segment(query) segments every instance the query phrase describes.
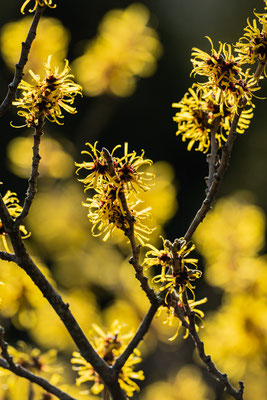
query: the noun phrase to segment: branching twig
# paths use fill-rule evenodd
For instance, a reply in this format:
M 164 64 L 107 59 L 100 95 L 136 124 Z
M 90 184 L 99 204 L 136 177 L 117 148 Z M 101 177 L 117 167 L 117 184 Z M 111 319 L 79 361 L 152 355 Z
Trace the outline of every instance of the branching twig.
M 31 175 L 28 181 L 28 187 L 27 191 L 26 196 L 21 214 L 17 217 L 15 222 L 15 226 L 19 226 L 23 222 L 24 218 L 28 215 L 32 202 L 37 191 L 37 182 L 39 175 L 38 171 L 41 158 L 39 154 L 39 149 L 41 137 L 43 133 L 44 117 L 41 117 L 36 128 L 33 136 L 34 140 L 34 143 L 32 148 L 33 152 L 32 161 L 32 166 Z
M 5 98 L 0 106 L 0 117 L 5 113 L 12 104 L 15 98 L 16 94 L 17 88 L 23 76 L 23 71 L 26 64 L 28 60 L 28 56 L 31 48 L 32 43 L 36 36 L 36 31 L 41 17 L 44 11 L 45 7 L 38 6 L 35 12 L 31 26 L 27 35 L 25 42 L 22 42 L 22 47 L 19 62 L 14 66 L 16 67 L 14 76 L 13 80 L 9 85 L 7 94 Z

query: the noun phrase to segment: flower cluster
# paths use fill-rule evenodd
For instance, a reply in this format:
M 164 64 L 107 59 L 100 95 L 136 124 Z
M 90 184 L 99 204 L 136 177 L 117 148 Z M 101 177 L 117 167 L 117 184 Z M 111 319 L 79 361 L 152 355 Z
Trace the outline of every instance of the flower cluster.
M 267 51 L 267 31 L 266 14 L 255 14 L 261 26 L 261 28 L 258 27 L 257 20 L 254 18 L 251 24 L 248 18 L 247 22 L 248 24 L 246 28 L 244 28 L 245 33 L 236 44 L 235 46 L 238 53 L 239 59 L 242 64 L 248 63 L 249 64 L 253 64 L 258 61 L 264 64 L 266 63 Z
M 240 115 L 236 132 L 243 134 L 248 127 L 253 116 L 253 110 L 254 106 L 252 100 L 255 96 L 254 92 L 260 89 L 258 85 L 259 78 L 258 73 L 253 74 L 250 69 L 243 69 L 244 64 L 254 64 L 256 60 L 261 64 L 265 65 L 267 58 L 267 29 L 266 14 L 255 14 L 262 28 L 258 28 L 256 18 L 252 23 L 248 22 L 244 35 L 234 46 L 238 54 L 234 55 L 230 44 L 220 42 L 218 50 L 215 49 L 212 40 L 207 37 L 211 45 L 211 52 L 207 53 L 197 48 L 193 48 L 191 61 L 193 65 L 192 74 L 206 77 L 206 81 L 196 83 L 188 91 L 180 102 L 175 102 L 172 106 L 179 109 L 173 119 L 178 125 L 177 135 L 181 135 L 183 141 L 189 140 L 188 151 L 196 144 L 195 149 L 205 153 L 210 149 L 211 135 L 214 135 L 218 147 L 222 146 L 222 141 L 226 141 L 235 114 Z
M 92 233 L 95 237 L 104 234 L 103 241 L 107 240 L 115 228 L 122 230 L 128 237 L 134 224 L 134 233 L 137 239 L 143 244 L 148 240 L 148 235 L 153 231 L 143 223 L 143 220 L 150 216 L 150 207 L 140 210 L 139 207 L 141 200 L 137 197 L 139 190 L 148 191 L 152 183 L 153 174 L 146 171 L 141 171 L 142 167 L 151 165 L 152 161 L 148 159 L 144 159 L 144 150 L 139 157 L 135 151 L 128 153 L 128 144 L 125 142 L 124 151 L 124 155 L 120 158 L 113 156 L 115 150 L 121 146 L 116 146 L 111 154 L 105 149 L 97 150 L 97 141 L 94 146 L 89 143 L 90 151 L 81 152 L 90 156 L 93 161 L 83 161 L 83 163 L 75 163 L 78 168 L 77 174 L 82 168 L 90 172 L 85 178 L 80 180 L 85 186 L 85 190 L 94 189 L 95 193 L 93 197 L 89 198 L 83 204 L 88 210 L 88 218 L 93 223 Z
M 112 325 L 110 330 L 106 333 L 97 325 L 93 324 L 94 335 L 92 335 L 92 342 L 95 349 L 100 356 L 111 366 L 115 363 L 116 359 L 122 354 L 133 334 L 130 332 L 123 334 L 124 326 L 115 321 Z M 135 349 L 126 362 L 119 373 L 118 380 L 121 387 L 125 392 L 128 397 L 132 397 L 135 391 L 139 391 L 139 387 L 134 380 L 144 380 L 144 376 L 143 371 L 134 372 L 134 366 L 142 361 L 139 350 Z M 77 387 L 86 382 L 92 382 L 93 384 L 90 389 L 93 394 L 97 395 L 104 390 L 104 384 L 100 377 L 89 363 L 83 358 L 79 352 L 74 352 L 71 361 L 74 370 L 78 372 L 79 377 L 76 381 Z
M 165 296 L 164 305 L 160 306 L 157 316 L 161 315 L 164 309 L 167 313 L 166 319 L 162 322 L 172 327 L 174 322 L 178 316 L 177 328 L 176 333 L 168 340 L 174 340 L 177 336 L 182 323 L 177 312 L 177 307 L 179 307 L 186 321 L 189 322 L 185 306 L 186 302 L 191 311 L 202 321 L 204 315 L 203 311 L 199 310 L 195 307 L 206 302 L 206 298 L 195 302 L 194 287 L 191 282 L 201 277 L 202 273 L 197 268 L 198 259 L 186 257 L 196 248 L 194 244 L 188 243 L 182 238 L 176 240 L 172 243 L 162 237 L 163 245 L 163 249 L 159 250 L 151 244 L 146 244 L 150 249 L 146 254 L 142 265 L 146 270 L 152 267 L 161 267 L 161 273 L 155 276 L 151 281 L 160 284 L 159 293 L 163 292 Z M 183 295 L 187 287 L 194 297 L 184 302 Z M 194 270 L 187 265 L 194 265 Z M 200 329 L 196 323 L 196 330 Z M 184 337 L 188 337 L 188 330 Z
M 11 217 L 14 219 L 19 216 L 23 208 L 19 205 L 19 201 L 16 194 L 8 190 L 4 196 L 3 195 L 3 200 Z M 3 225 L 0 218 L 0 233 L 4 247 L 7 252 L 10 252 L 9 249 L 6 239 L 7 234 L 4 229 Z M 31 235 L 27 231 L 24 225 L 20 225 L 19 229 L 22 234 L 23 234 L 22 238 L 24 239 L 29 237 Z
M 22 92 L 20 97 L 16 99 L 12 104 L 23 109 L 18 111 L 18 115 L 25 119 L 26 124 L 22 126 L 27 126 L 29 127 L 38 125 L 40 118 L 46 118 L 52 122 L 62 125 L 59 119 L 64 117 L 62 114 L 62 108 L 66 111 L 73 114 L 76 113 L 76 109 L 72 105 L 77 94 L 82 94 L 80 85 L 74 83 L 72 79 L 73 75 L 69 74 L 70 70 L 67 59 L 64 68 L 61 73 L 57 67 L 52 73 L 51 61 L 53 56 L 49 56 L 47 62 L 44 66 L 46 74 L 45 78 L 42 80 L 39 75 L 34 74 L 31 70 L 29 72 L 34 80 L 32 84 L 22 80 L 18 87 Z
M 192 86 L 184 96 L 180 102 L 171 104 L 173 107 L 180 109 L 172 119 L 178 124 L 177 135 L 181 135 L 183 141 L 190 140 L 187 147 L 190 151 L 194 145 L 197 144 L 196 150 L 206 153 L 209 149 L 210 145 L 210 134 L 217 121 L 219 126 L 215 133 L 216 141 L 220 147 L 223 141 L 226 141 L 235 112 L 235 107 L 228 107 L 223 103 L 220 102 L 220 89 L 212 93 L 205 87 L 195 89 L 195 85 Z M 241 112 L 236 131 L 241 134 L 247 129 L 253 116 L 253 106 Z
M 53 4 L 53 0 L 33 0 L 35 1 L 35 5 L 34 5 L 33 9 L 29 9 L 29 12 L 34 12 L 39 4 L 40 7 L 47 6 L 51 8 L 55 8 L 56 6 L 56 4 Z M 24 14 L 24 11 L 27 6 L 31 1 L 32 0 L 25 0 L 21 8 L 21 13 Z
M 151 249 L 146 254 L 143 263 L 144 268 L 146 269 L 150 267 L 160 265 L 161 267 L 161 273 L 157 275 L 153 278 L 153 282 L 161 284 L 160 291 L 166 292 L 165 299 L 165 303 L 168 304 L 169 295 L 175 292 L 178 296 L 180 301 L 183 303 L 182 295 L 187 287 L 192 292 L 194 300 L 194 291 L 193 293 L 194 286 L 192 286 L 191 281 L 195 281 L 196 279 L 201 277 L 202 273 L 197 268 L 198 259 L 192 258 L 187 258 L 190 252 L 195 249 L 195 245 L 188 243 L 182 238 L 175 240 L 173 244 L 162 238 L 163 242 L 163 250 L 159 250 L 151 244 L 146 245 Z M 196 268 L 192 269 L 186 265 L 191 264 Z

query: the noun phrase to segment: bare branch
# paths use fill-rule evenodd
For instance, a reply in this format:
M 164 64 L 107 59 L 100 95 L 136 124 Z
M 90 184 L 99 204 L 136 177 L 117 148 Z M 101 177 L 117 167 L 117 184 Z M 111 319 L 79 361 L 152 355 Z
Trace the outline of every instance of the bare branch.
M 148 311 L 140 325 L 136 333 L 130 342 L 125 350 L 116 361 L 113 367 L 113 369 L 119 372 L 127 360 L 130 355 L 143 339 L 149 328 L 156 312 L 159 306 L 159 304 L 155 304 L 155 303 L 150 306 L 150 307 Z
M 7 94 L 5 98 L 0 106 L 0 117 L 9 109 L 15 99 L 17 88 L 23 76 L 23 71 L 26 64 L 28 60 L 28 56 L 32 45 L 32 43 L 36 36 L 36 31 L 41 17 L 44 11 L 45 7 L 38 6 L 35 12 L 32 23 L 26 38 L 25 42 L 22 42 L 22 47 L 19 62 L 15 66 L 15 72 L 13 80 L 9 85 Z
M 15 222 L 15 226 L 19 226 L 23 222 L 24 218 L 28 215 L 31 205 L 37 191 L 37 182 L 39 175 L 39 166 L 41 158 L 39 154 L 40 141 L 43 134 L 44 121 L 44 117 L 41 117 L 39 120 L 33 136 L 34 140 L 34 143 L 32 148 L 33 152 L 32 161 L 32 166 L 31 175 L 28 181 L 28 187 L 27 191 L 26 196 L 21 214 L 16 218 Z
M 4 251 L 0 251 L 0 259 L 4 260 L 5 261 L 15 262 L 16 264 L 17 260 L 17 256 L 16 258 L 15 254 L 9 253 Z
M 204 343 L 200 339 L 198 334 L 196 330 L 195 321 L 195 315 L 193 311 L 191 311 L 188 301 L 187 293 L 188 292 L 184 291 L 183 296 L 183 302 L 187 316 L 190 322 L 188 328 L 191 336 L 198 351 L 199 356 L 203 362 L 206 366 L 209 373 L 213 375 L 218 381 L 224 385 L 226 391 L 233 397 L 237 400 L 243 400 L 244 385 L 243 382 L 239 382 L 239 389 L 237 390 L 232 386 L 227 375 L 220 372 L 212 360 L 210 355 L 207 355 L 205 352 Z
M 21 238 L 19 230 L 17 229 L 9 234 L 17 260 L 17 264 L 26 272 L 48 301 L 62 321 L 79 350 L 84 359 L 89 362 L 107 385 L 114 399 L 119 400 L 125 400 L 126 398 L 124 393 L 120 387 L 118 382 L 114 381 L 114 375 L 110 367 L 106 363 L 98 354 L 92 346 L 73 315 L 69 308 L 69 304 L 65 303 L 60 295 L 42 273 L 28 254 Z
M 38 385 L 48 392 L 54 395 L 60 399 L 63 400 L 75 400 L 75 398 L 74 398 L 58 388 L 50 383 L 45 379 L 42 377 L 36 375 L 18 364 L 13 364 L 13 366 L 10 366 L 8 362 L 4 359 L 0 357 L 0 367 L 10 371 L 12 372 L 16 375 L 26 379 L 29 381 Z
M 41 377 L 34 374 L 19 364 L 15 363 L 12 356 L 8 353 L 8 343 L 4 339 L 4 328 L 0 326 L 0 343 L 1 351 L 3 358 L 0 358 L 0 366 L 5 369 L 9 370 L 18 376 L 22 377 L 33 383 L 35 383 L 40 386 L 48 392 L 56 396 L 62 400 L 75 400 L 74 398 L 48 382 L 47 380 Z
M 217 117 L 214 122 L 210 133 L 211 151 L 209 155 L 208 153 L 207 160 L 207 161 L 209 165 L 209 172 L 208 176 L 206 180 L 207 187 L 207 191 L 210 187 L 216 170 L 216 161 L 217 157 L 218 145 L 216 139 L 216 134 L 220 125 L 221 117 Z

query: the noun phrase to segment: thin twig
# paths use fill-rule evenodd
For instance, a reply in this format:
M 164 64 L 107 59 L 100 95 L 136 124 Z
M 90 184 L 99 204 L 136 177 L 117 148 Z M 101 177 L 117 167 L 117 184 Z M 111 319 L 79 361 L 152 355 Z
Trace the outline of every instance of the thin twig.
M 0 259 L 6 261 L 15 262 L 16 264 L 17 260 L 17 256 L 16 258 L 15 254 L 9 253 L 4 251 L 0 251 Z
M 0 326 L 0 345 L 2 356 L 4 358 L 0 358 L 0 366 L 5 369 L 9 370 L 18 376 L 22 377 L 33 383 L 35 383 L 43 388 L 48 392 L 53 394 L 62 400 L 75 400 L 74 398 L 53 385 L 43 378 L 34 374 L 19 364 L 15 363 L 12 356 L 8 353 L 8 344 L 4 338 L 4 328 Z
M 28 396 L 28 400 L 34 400 L 35 394 L 32 382 L 29 382 L 29 389 Z
M 0 358 L 0 367 L 10 371 L 14 373 L 14 374 L 18 376 L 26 379 L 29 381 L 38 385 L 50 393 L 62 400 L 75 400 L 75 398 L 74 398 L 50 383 L 45 379 L 42 377 L 36 375 L 31 372 L 20 365 L 19 364 L 15 364 L 12 366 L 8 365 L 10 364 L 5 360 L 6 359 Z
M 110 400 L 110 394 L 108 389 L 106 385 L 104 385 L 103 396 L 103 400 Z
M 30 208 L 34 198 L 37 191 L 37 182 L 39 175 L 39 166 L 41 158 L 39 154 L 40 141 L 43 134 L 44 121 L 44 117 L 41 117 L 38 122 L 38 124 L 35 129 L 33 137 L 34 139 L 34 143 L 32 149 L 33 150 L 32 163 L 31 175 L 28 181 L 28 186 L 26 195 L 22 211 L 15 221 L 15 226 L 19 226 L 23 222 L 24 218 L 28 215 Z
M 228 375 L 220 372 L 212 360 L 210 355 L 207 355 L 205 352 L 204 343 L 200 339 L 195 326 L 195 314 L 190 308 L 188 301 L 187 293 L 185 290 L 183 293 L 183 302 L 185 309 L 187 315 L 189 320 L 189 327 L 188 325 L 189 332 L 193 340 L 198 351 L 199 356 L 203 362 L 206 366 L 209 373 L 213 375 L 218 381 L 224 385 L 226 391 L 233 397 L 237 400 L 243 400 L 244 385 L 243 382 L 239 382 L 239 389 L 237 390 L 232 386 L 228 378 Z
M 32 43 L 36 36 L 37 27 L 39 23 L 41 17 L 44 11 L 45 7 L 38 6 L 35 12 L 32 23 L 27 35 L 25 42 L 22 42 L 22 47 L 19 62 L 15 66 L 15 72 L 14 77 L 12 81 L 9 85 L 7 94 L 5 98 L 0 106 L 0 117 L 5 113 L 12 104 L 15 98 L 16 94 L 17 88 L 23 76 L 23 71 L 26 64 L 28 60 L 28 56 L 32 45 Z
M 147 332 L 148 331 L 155 314 L 159 306 L 159 304 L 155 304 L 155 303 L 150 306 L 150 307 L 139 327 L 137 331 L 125 350 L 116 361 L 114 365 L 113 364 L 113 369 L 119 372 L 127 360 L 130 355 L 133 351 L 139 344 L 144 337 L 144 336 Z
M 209 189 L 212 183 L 213 179 L 216 169 L 216 161 L 217 157 L 218 145 L 216 138 L 216 134 L 220 125 L 221 119 L 221 117 L 217 117 L 214 122 L 210 133 L 211 151 L 209 155 L 207 156 L 207 160 L 209 167 L 209 172 L 208 176 L 206 180 L 207 187 L 207 191 Z

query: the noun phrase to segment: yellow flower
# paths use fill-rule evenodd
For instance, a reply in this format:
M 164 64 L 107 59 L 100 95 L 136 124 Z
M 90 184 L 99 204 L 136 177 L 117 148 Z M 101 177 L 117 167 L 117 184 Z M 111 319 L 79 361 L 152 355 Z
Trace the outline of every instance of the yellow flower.
M 202 273 L 196 269 L 191 269 L 186 266 L 187 263 L 193 265 L 197 268 L 198 259 L 186 258 L 191 251 L 195 249 L 195 245 L 188 243 L 182 238 L 175 240 L 174 245 L 168 246 L 165 240 L 163 251 L 159 251 L 151 245 L 152 251 L 148 251 L 144 260 L 143 267 L 161 264 L 161 273 L 153 278 L 153 282 L 158 283 L 162 283 L 159 292 L 166 291 L 165 299 L 165 303 L 168 304 L 168 295 L 176 291 L 181 301 L 182 301 L 182 294 L 185 290 L 186 286 L 191 291 L 194 297 L 193 287 L 190 282 L 201 277 Z M 156 256 L 156 258 L 149 259 L 151 258 L 148 256 Z M 166 267 L 168 267 L 168 271 L 166 274 Z M 170 247 L 170 251 L 168 252 L 169 247 Z
M 92 326 L 95 333 L 92 337 L 92 342 L 94 347 L 97 352 L 109 365 L 113 365 L 120 354 L 122 354 L 133 334 L 132 332 L 123 334 L 123 331 L 126 325 L 122 325 L 115 321 L 112 325 L 110 330 L 106 333 L 98 326 L 94 324 Z M 139 391 L 139 387 L 132 379 L 144 380 L 143 371 L 134 372 L 134 366 L 142 361 L 139 350 L 135 349 L 126 362 L 120 371 L 118 379 L 121 387 L 125 392 L 127 396 L 132 397 L 135 391 Z M 78 372 L 79 378 L 75 379 L 78 386 L 85 382 L 92 381 L 93 385 L 90 389 L 92 393 L 96 395 L 103 391 L 104 385 L 100 377 L 94 370 L 90 363 L 89 363 L 81 356 L 79 352 L 74 352 L 71 361 L 72 364 L 74 364 L 73 369 Z
M 67 59 L 65 62 L 65 67 L 60 74 L 57 66 L 53 73 L 52 71 L 51 62 L 52 56 L 48 56 L 48 62 L 44 65 L 46 76 L 42 81 L 39 75 L 34 74 L 31 70 L 29 71 L 33 79 L 33 84 L 30 84 L 22 80 L 18 88 L 22 90 L 21 97 L 16 99 L 12 104 L 24 110 L 18 111 L 18 115 L 24 117 L 26 121 L 25 126 L 34 126 L 38 125 L 39 118 L 44 117 L 51 121 L 60 124 L 59 118 L 63 118 L 61 108 L 72 114 L 76 113 L 76 109 L 72 105 L 77 94 L 81 94 L 82 87 L 76 84 L 72 81 L 73 75 L 69 74 L 70 70 Z
M 86 207 L 88 207 L 88 217 L 90 221 L 93 224 L 92 231 L 93 236 L 99 236 L 105 234 L 103 240 L 105 241 L 108 239 L 115 228 L 122 230 L 126 235 L 129 231 L 130 225 L 125 212 L 124 211 L 120 200 L 118 197 L 118 188 L 110 183 L 103 186 L 93 198 L 89 198 L 82 204 Z M 150 207 L 140 210 L 135 209 L 140 203 L 140 201 L 131 202 L 127 197 L 128 207 L 135 224 L 135 235 L 142 245 L 143 243 L 148 240 L 147 236 L 154 230 L 147 227 L 141 222 L 150 216 L 149 211 L 150 211 Z
M 35 5 L 34 5 L 33 9 L 29 9 L 29 12 L 34 12 L 39 4 L 40 7 L 47 6 L 51 8 L 55 8 L 56 6 L 57 5 L 53 4 L 53 0 L 33 0 L 35 1 Z M 24 14 L 24 11 L 26 7 L 31 1 L 32 0 L 25 0 L 21 8 L 21 13 Z
M 109 182 L 110 176 L 108 169 L 108 165 L 106 160 L 102 151 L 99 151 L 96 147 L 98 142 L 96 141 L 93 147 L 90 143 L 86 143 L 87 146 L 89 146 L 91 151 L 82 151 L 81 154 L 85 154 L 91 157 L 92 161 L 84 161 L 81 163 L 75 163 L 76 166 L 79 167 L 76 172 L 78 174 L 81 169 L 83 168 L 91 172 L 83 179 L 79 179 L 80 182 L 84 183 L 85 187 L 85 191 L 91 188 L 96 188 L 104 183 Z M 111 154 L 112 156 L 118 145 L 113 150 Z
M 254 64 L 258 60 L 263 63 L 265 63 L 267 54 L 267 47 L 266 24 L 264 20 L 265 25 L 263 25 L 261 30 L 258 28 L 256 19 L 253 19 L 252 24 L 250 22 L 248 18 L 247 22 L 248 24 L 244 31 L 245 31 L 244 36 L 239 39 L 235 46 L 239 57 L 240 63 L 245 64 L 245 63 Z M 255 14 L 260 22 L 263 22 L 263 18 L 260 17 L 259 14 Z
M 157 312 L 156 317 L 158 317 L 163 313 L 161 312 L 166 311 L 167 315 L 165 321 L 164 319 L 163 324 L 173 327 L 174 321 L 177 321 L 177 328 L 174 335 L 170 338 L 169 337 L 169 341 L 172 341 L 176 339 L 180 330 L 182 323 L 180 319 L 175 314 L 175 310 L 173 306 L 168 307 L 161 305 L 163 306 L 160 306 Z M 188 303 L 191 310 L 200 321 L 201 323 L 201 327 L 205 327 L 202 319 L 204 318 L 204 313 L 203 311 L 196 308 L 195 307 L 199 305 L 203 304 L 207 302 L 207 298 L 204 298 L 198 301 L 190 300 L 189 299 Z M 187 329 L 186 328 L 186 332 L 183 338 L 185 339 L 187 338 L 189 334 L 189 330 Z M 178 306 L 182 308 L 183 307 L 183 303 L 179 300 Z M 195 324 L 195 328 L 197 332 L 199 331 L 199 327 L 196 322 Z M 185 320 L 189 323 L 189 321 L 187 316 L 185 316 Z
M 144 154 L 144 149 L 139 157 L 137 156 L 135 151 L 128 153 L 128 143 L 125 143 L 124 150 L 124 156 L 117 161 L 116 170 L 116 179 L 118 182 L 119 186 L 128 192 L 132 191 L 136 192 L 140 189 L 145 191 L 149 190 L 151 185 L 151 181 L 154 177 L 153 173 L 137 171 L 145 165 L 151 165 L 153 164 L 152 160 L 143 158 Z
M 92 161 L 75 164 L 79 167 L 77 172 L 84 168 L 90 172 L 88 176 L 80 180 L 85 186 L 85 191 L 94 187 L 96 193 L 92 198 L 88 198 L 83 205 L 88 208 L 88 218 L 93 223 L 92 232 L 93 236 L 98 236 L 105 232 L 104 240 L 107 240 L 115 228 L 122 230 L 127 235 L 130 229 L 129 215 L 127 215 L 127 207 L 134 223 L 134 229 L 136 238 L 143 244 L 148 240 L 147 236 L 154 230 L 146 226 L 141 222 L 146 218 L 150 216 L 150 206 L 140 210 L 139 205 L 143 202 L 135 196 L 140 188 L 144 191 L 149 189 L 151 185 L 151 181 L 154 175 L 145 171 L 138 171 L 145 165 L 152 165 L 152 160 L 143 159 L 144 151 L 138 157 L 135 151 L 128 153 L 128 144 L 125 142 L 124 155 L 120 158 L 113 156 L 115 150 L 121 146 L 116 146 L 111 153 L 111 159 L 107 161 L 104 152 L 96 149 L 97 141 L 93 146 L 87 142 L 91 149 L 91 152 L 86 151 L 82 152 L 92 157 Z M 123 203 L 125 198 L 127 206 Z
M 152 75 L 156 68 L 157 60 L 161 53 L 161 45 L 155 30 L 147 26 L 150 17 L 148 9 L 142 4 L 133 3 L 124 10 L 119 9 L 108 12 L 105 16 L 99 27 L 99 32 L 96 38 L 89 42 L 83 55 L 74 61 L 73 67 L 84 88 L 85 93 L 90 96 L 96 96 L 105 93 L 110 93 L 114 95 L 123 97 L 131 95 L 135 89 L 137 77 L 146 77 Z
M 12 192 L 8 190 L 4 196 L 3 195 L 3 200 L 12 218 L 14 219 L 19 216 L 23 208 L 19 205 L 19 201 L 17 197 L 16 193 Z M 4 247 L 7 252 L 10 252 L 6 239 L 6 235 L 7 235 L 2 224 L 1 219 L 0 220 L 0 233 Z M 23 235 L 22 238 L 24 239 L 29 237 L 31 235 L 27 231 L 24 225 L 20 225 L 19 229 Z
M 116 149 L 122 147 L 118 145 L 113 149 L 111 153 L 114 169 L 114 175 L 111 176 L 107 162 L 104 156 L 103 151 L 99 151 L 96 147 L 98 142 L 95 142 L 94 147 L 89 143 L 85 143 L 90 147 L 91 151 L 83 151 L 82 154 L 88 154 L 92 159 L 92 161 L 83 161 L 83 163 L 76 163 L 75 165 L 79 167 L 76 173 L 78 174 L 81 169 L 83 168 L 90 171 L 89 175 L 83 179 L 78 180 L 85 184 L 85 191 L 91 188 L 97 189 L 99 187 L 103 184 L 110 182 L 116 186 L 118 191 L 122 189 L 129 193 L 132 192 L 138 192 L 140 188 L 145 191 L 151 187 L 151 181 L 154 177 L 154 174 L 144 171 L 138 171 L 145 165 L 152 165 L 152 161 L 148 159 L 144 159 L 144 149 L 139 157 L 135 151 L 128 153 L 128 143 L 124 143 L 124 154 L 121 158 L 115 157 L 113 155 Z
M 198 143 L 196 150 L 205 153 L 210 149 L 210 133 L 217 117 L 220 118 L 219 126 L 215 136 L 218 146 L 221 147 L 222 141 L 226 141 L 234 115 L 237 110 L 237 103 L 236 98 L 240 98 L 244 95 L 251 104 L 252 93 L 247 82 L 241 79 L 233 86 L 233 91 L 228 92 L 226 101 L 221 101 L 221 95 L 222 91 L 218 89 L 211 91 L 209 87 L 202 87 L 195 90 L 191 87 L 179 103 L 173 103 L 172 107 L 180 109 L 172 119 L 178 124 L 177 136 L 181 135 L 183 141 L 190 140 L 187 147 L 189 152 L 195 144 Z M 253 116 L 252 107 L 242 111 L 236 131 L 242 134 L 247 129 Z M 250 84 L 255 82 L 249 80 Z
M 211 39 L 207 35 L 207 38 L 210 42 L 212 48 L 211 51 L 211 55 L 197 48 L 192 48 L 192 59 L 193 67 L 192 74 L 196 75 L 197 74 L 207 76 L 209 79 L 208 85 L 215 85 L 223 90 L 227 90 L 230 84 L 235 81 L 236 77 L 242 77 L 242 71 L 239 62 L 232 54 L 231 45 L 224 43 L 224 44 L 220 42 L 220 46 L 218 51 L 215 50 Z
M 159 265 L 163 268 L 169 267 L 172 265 L 173 261 L 173 257 L 172 253 L 168 247 L 166 245 L 167 243 L 161 235 L 161 238 L 163 242 L 163 250 L 159 250 L 154 246 L 150 244 L 146 244 L 146 247 L 148 247 L 152 250 L 149 250 L 146 254 L 143 262 L 142 265 L 144 265 L 146 270 L 147 268 L 154 266 Z

